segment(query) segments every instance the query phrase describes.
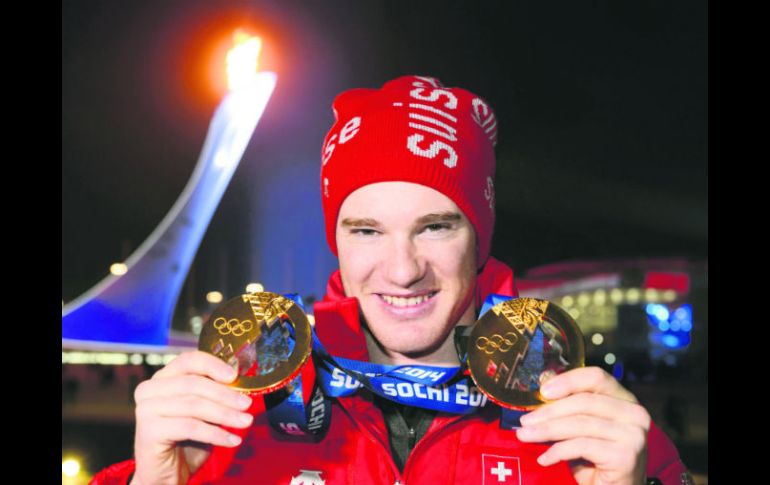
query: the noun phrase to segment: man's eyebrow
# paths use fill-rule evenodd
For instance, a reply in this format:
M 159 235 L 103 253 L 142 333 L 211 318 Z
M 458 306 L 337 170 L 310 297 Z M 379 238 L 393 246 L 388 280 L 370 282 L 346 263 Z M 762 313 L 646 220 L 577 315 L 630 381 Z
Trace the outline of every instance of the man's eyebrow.
M 459 213 L 451 211 L 447 211 L 439 213 L 431 213 L 423 216 L 415 221 L 419 224 L 429 224 L 441 222 L 454 222 L 459 221 L 463 218 Z
M 454 222 L 459 221 L 463 218 L 459 213 L 452 211 L 447 211 L 439 213 L 432 213 L 424 215 L 417 219 L 416 223 L 420 225 L 425 224 L 430 224 L 442 222 Z M 341 227 L 362 227 L 381 228 L 381 223 L 375 219 L 371 218 L 346 218 L 341 221 Z
M 369 227 L 380 228 L 381 224 L 377 220 L 370 218 L 363 218 L 359 219 L 353 218 L 346 218 L 341 221 L 341 227 Z

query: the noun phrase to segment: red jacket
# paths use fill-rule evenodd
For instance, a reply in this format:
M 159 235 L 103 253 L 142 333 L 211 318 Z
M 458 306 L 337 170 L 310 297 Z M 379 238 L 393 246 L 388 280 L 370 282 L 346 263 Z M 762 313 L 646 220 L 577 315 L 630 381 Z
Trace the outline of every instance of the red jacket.
M 246 484 L 324 485 L 459 484 L 505 485 L 575 484 L 566 462 L 543 468 L 535 461 L 550 445 L 519 442 L 515 432 L 499 429 L 499 407 L 490 404 L 472 415 L 438 414 L 423 438 L 417 443 L 406 462 L 403 474 L 399 472 L 391 456 L 387 430 L 380 410 L 373 403 L 369 391 L 333 400 L 331 425 L 325 437 L 317 443 L 276 433 L 268 424 L 261 398 L 255 400 L 255 423 L 249 430 L 229 430 L 246 437 L 238 449 L 215 448 L 210 457 L 191 479 L 189 483 Z M 325 298 L 314 306 L 317 334 L 332 355 L 367 361 L 368 357 L 358 314 L 357 300 L 344 295 L 338 270 L 331 276 Z M 685 470 L 674 445 L 654 424 L 648 435 L 648 453 L 647 476 L 659 478 L 666 485 L 681 484 L 680 476 Z M 483 296 L 493 293 L 513 296 L 517 294 L 511 269 L 491 257 L 478 279 L 476 305 L 480 309 Z M 133 461 L 114 465 L 98 474 L 92 484 L 124 484 L 133 470 Z M 312 382 L 314 374 L 308 365 L 302 382 Z

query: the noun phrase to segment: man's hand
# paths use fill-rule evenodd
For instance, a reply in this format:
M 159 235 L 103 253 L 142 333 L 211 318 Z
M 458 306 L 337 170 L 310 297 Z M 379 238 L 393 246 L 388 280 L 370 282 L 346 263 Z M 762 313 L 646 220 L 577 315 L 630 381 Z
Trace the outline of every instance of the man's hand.
M 148 380 L 141 383 L 135 391 L 136 411 L 135 455 L 136 469 L 132 485 L 185 483 L 210 455 L 209 445 L 233 447 L 241 443 L 240 438 L 222 429 L 220 425 L 236 428 L 247 428 L 254 418 L 243 411 L 249 408 L 252 399 L 225 385 L 236 379 L 236 372 L 226 364 L 212 355 L 199 351 L 194 351 L 181 354 Z
M 634 395 L 624 388 L 610 375 L 598 367 L 574 369 L 549 379 L 540 389 L 543 396 L 552 401 L 521 418 L 522 427 L 516 432 L 519 439 L 526 442 L 556 442 L 537 459 L 541 465 L 548 466 L 561 461 L 571 461 L 573 476 L 580 485 L 640 485 L 644 480 L 647 452 L 647 435 L 651 422 L 650 415 L 638 402 Z

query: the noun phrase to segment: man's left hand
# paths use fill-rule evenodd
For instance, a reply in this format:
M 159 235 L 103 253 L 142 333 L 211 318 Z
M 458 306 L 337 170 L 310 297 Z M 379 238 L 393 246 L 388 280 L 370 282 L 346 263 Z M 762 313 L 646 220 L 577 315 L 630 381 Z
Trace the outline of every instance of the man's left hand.
M 581 485 L 638 485 L 644 482 L 647 450 L 647 434 L 650 428 L 651 420 L 649 413 L 638 402 L 634 395 L 618 383 L 616 379 L 597 366 L 574 369 L 549 379 L 541 388 L 541 393 L 549 402 L 521 418 L 522 427 L 517 432 L 518 439 L 525 442 L 556 442 L 537 459 L 541 465 L 548 466 L 561 461 L 569 461 L 575 479 Z

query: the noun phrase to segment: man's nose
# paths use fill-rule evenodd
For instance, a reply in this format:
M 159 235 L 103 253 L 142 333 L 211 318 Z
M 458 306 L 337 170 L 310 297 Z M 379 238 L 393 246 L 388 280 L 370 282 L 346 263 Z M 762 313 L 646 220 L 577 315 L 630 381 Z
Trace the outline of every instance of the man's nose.
M 411 238 L 404 237 L 394 239 L 390 245 L 387 254 L 384 254 L 383 263 L 386 268 L 386 273 L 389 280 L 393 284 L 403 288 L 409 288 L 424 277 L 425 265 L 425 261 Z

